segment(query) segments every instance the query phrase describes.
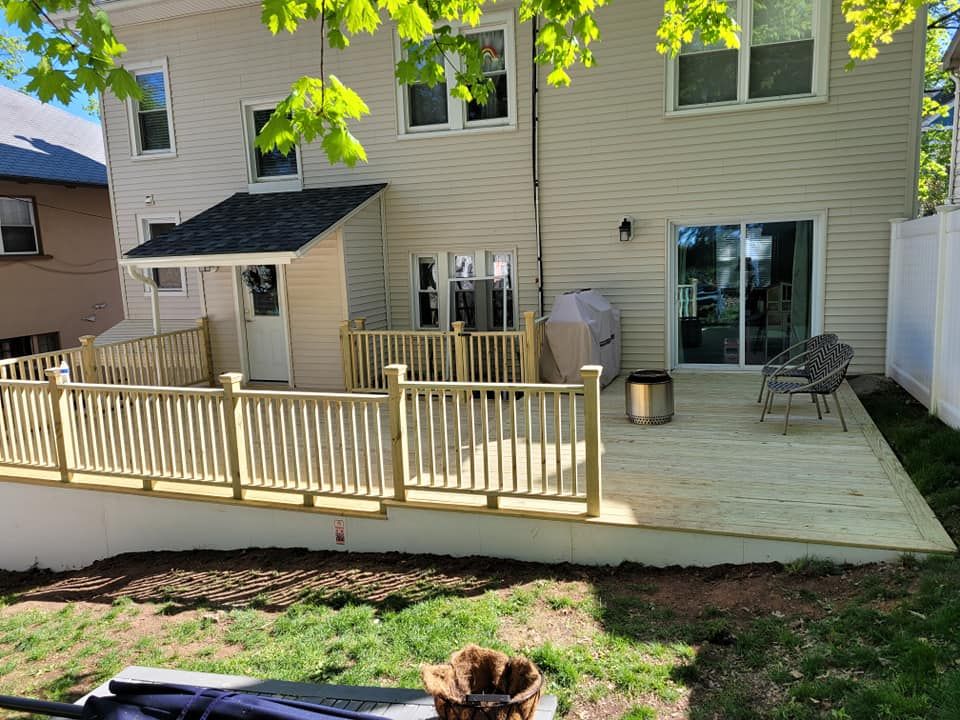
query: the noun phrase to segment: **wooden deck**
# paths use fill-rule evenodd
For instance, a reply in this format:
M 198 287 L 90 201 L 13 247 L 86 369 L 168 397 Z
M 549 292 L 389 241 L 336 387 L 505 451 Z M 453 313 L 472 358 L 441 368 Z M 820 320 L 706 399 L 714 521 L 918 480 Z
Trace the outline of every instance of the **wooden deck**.
M 625 419 L 622 377 L 601 393 L 604 514 L 595 522 L 840 545 L 891 548 L 904 551 L 953 551 L 954 546 L 849 386 L 845 384 L 839 394 L 850 431 L 843 434 L 835 411 L 818 422 L 812 403 L 794 403 L 788 435 L 783 436 L 783 404 L 776 405 L 773 416 L 760 424 L 760 405 L 756 403 L 759 381 L 755 374 L 680 372 L 675 373 L 676 415 L 672 423 L 653 427 L 634 426 Z

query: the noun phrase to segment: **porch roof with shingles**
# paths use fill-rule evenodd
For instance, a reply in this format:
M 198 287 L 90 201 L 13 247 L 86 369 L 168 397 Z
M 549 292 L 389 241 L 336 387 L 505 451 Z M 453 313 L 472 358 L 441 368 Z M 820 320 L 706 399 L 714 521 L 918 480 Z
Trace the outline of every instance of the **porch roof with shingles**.
M 219 262 L 234 256 L 240 265 L 254 257 L 259 261 L 274 256 L 279 262 L 301 254 L 318 238 L 332 231 L 362 206 L 384 190 L 387 183 L 312 189 L 290 192 L 264 193 L 237 193 L 178 225 L 160 237 L 146 242 L 126 252 L 120 263 L 130 265 L 189 265 L 215 259 Z

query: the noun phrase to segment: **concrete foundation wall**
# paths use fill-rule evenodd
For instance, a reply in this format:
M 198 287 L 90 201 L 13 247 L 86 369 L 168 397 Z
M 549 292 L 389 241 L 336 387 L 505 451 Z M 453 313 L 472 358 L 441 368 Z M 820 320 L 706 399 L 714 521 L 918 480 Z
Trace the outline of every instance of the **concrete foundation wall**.
M 218 549 L 224 550 L 254 547 L 281 547 L 368 552 L 396 551 L 413 553 L 461 556 L 480 555 L 551 563 L 568 562 L 591 565 L 615 565 L 627 560 L 657 566 L 680 565 L 706 566 L 729 563 L 786 562 L 810 555 L 842 562 L 872 562 L 894 559 L 897 553 L 890 551 L 603 525 L 572 521 L 521 518 L 487 513 L 421 509 L 414 507 L 388 507 L 387 519 L 346 517 L 310 512 L 269 509 L 3 481 L 0 486 L 0 569 L 23 570 L 33 566 L 60 570 L 80 567 L 120 553 L 166 550 Z M 345 544 L 336 544 L 335 521 L 345 523 Z

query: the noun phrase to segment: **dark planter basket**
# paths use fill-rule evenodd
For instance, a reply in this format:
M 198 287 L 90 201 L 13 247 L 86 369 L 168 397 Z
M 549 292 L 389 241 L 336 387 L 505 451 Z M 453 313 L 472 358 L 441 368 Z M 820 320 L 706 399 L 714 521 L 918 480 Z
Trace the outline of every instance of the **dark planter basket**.
M 427 689 L 432 695 L 439 720 L 533 720 L 538 706 L 543 685 L 543 675 L 530 660 L 521 657 L 509 658 L 505 654 L 471 645 L 453 655 L 449 664 L 423 667 L 422 674 Z M 487 700 L 476 700 L 470 697 L 471 692 L 502 695 L 505 699 Z

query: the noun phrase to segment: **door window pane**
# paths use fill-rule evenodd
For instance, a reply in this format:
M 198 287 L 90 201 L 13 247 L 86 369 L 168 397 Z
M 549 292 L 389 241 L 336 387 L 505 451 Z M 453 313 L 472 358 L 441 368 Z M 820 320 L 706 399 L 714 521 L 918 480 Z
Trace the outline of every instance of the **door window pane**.
M 492 253 L 490 257 L 490 266 L 487 271 L 494 278 L 491 297 L 491 329 L 504 330 L 515 327 L 514 316 L 514 292 L 512 279 L 513 269 L 513 257 L 511 253 Z
M 276 265 L 257 265 L 247 267 L 240 273 L 245 289 L 249 292 L 253 314 L 257 316 L 280 316 L 279 298 Z
M 296 149 L 293 148 L 285 154 L 276 149 L 264 153 L 254 145 L 254 151 L 256 163 L 256 178 L 284 177 L 297 176 L 298 170 Z M 253 110 L 253 136 L 249 140 L 251 144 L 269 120 L 273 113 L 273 109 Z
M 812 284 L 813 221 L 808 221 L 753 224 L 747 225 L 745 243 L 745 296 L 746 364 L 763 364 L 788 347 L 810 336 Z
M 740 272 L 740 225 L 723 226 L 683 226 L 678 229 L 678 290 L 679 362 L 684 363 L 713 364 L 739 364 Z
M 806 94 L 812 91 L 813 56 L 814 52 L 813 27 L 813 0 L 754 0 L 752 5 L 753 19 L 751 38 L 749 81 L 749 98 L 759 98 Z
M 474 121 L 495 119 L 508 117 L 508 79 L 505 54 L 505 30 L 489 30 L 465 35 L 478 44 L 483 60 L 483 71 L 485 76 L 493 82 L 494 88 L 484 106 L 473 101 L 467 104 L 467 121 Z
M 419 328 L 439 328 L 438 276 L 436 262 L 436 258 L 432 256 L 417 257 L 417 283 L 416 308 L 418 315 L 417 319 Z
M 472 280 L 459 280 L 452 283 L 451 304 L 451 321 L 463 321 L 468 329 L 477 329 L 476 304 L 476 293 L 477 281 Z M 473 255 L 461 255 L 453 255 L 452 277 L 457 278 L 475 278 L 476 274 Z

